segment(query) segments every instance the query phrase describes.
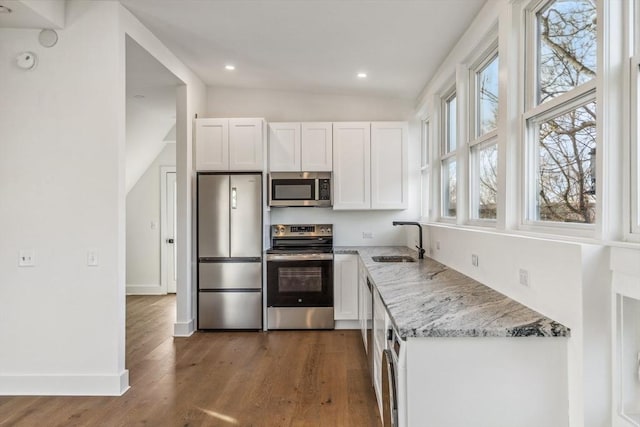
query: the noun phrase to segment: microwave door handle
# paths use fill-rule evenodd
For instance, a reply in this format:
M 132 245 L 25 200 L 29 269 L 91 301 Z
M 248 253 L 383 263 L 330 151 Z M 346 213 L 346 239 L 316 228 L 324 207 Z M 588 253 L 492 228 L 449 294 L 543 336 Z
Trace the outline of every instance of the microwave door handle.
M 315 184 L 315 194 L 314 200 L 319 200 L 319 179 L 316 179 L 314 180 Z
M 231 208 L 233 209 L 237 209 L 237 189 L 236 187 L 232 187 L 231 194 Z

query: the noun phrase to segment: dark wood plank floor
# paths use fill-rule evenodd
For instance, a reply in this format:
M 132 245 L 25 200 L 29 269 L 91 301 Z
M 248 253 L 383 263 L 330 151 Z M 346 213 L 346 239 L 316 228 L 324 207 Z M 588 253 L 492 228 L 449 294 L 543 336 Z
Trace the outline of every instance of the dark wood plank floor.
M 0 397 L 0 426 L 344 426 L 376 426 L 380 424 L 374 394 L 367 371 L 364 351 L 358 331 L 298 331 L 197 333 L 187 339 L 171 337 L 175 312 L 175 297 L 131 296 L 127 298 L 127 367 L 130 372 L 131 389 L 122 397 Z

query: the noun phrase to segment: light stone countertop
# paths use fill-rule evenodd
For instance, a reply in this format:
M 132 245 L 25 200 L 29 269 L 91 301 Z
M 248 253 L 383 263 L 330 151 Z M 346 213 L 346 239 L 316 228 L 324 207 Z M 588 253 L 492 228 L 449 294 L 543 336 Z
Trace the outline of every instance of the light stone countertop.
M 364 262 L 373 284 L 377 289 L 394 325 L 402 338 L 413 337 L 518 337 L 525 336 L 548 337 L 570 337 L 570 328 L 558 323 L 457 271 L 426 257 L 422 260 L 417 260 L 417 252 L 406 247 L 396 246 L 372 246 L 368 247 L 334 247 L 334 254 L 358 254 Z M 373 261 L 371 257 L 378 255 L 410 255 L 416 262 L 381 263 Z

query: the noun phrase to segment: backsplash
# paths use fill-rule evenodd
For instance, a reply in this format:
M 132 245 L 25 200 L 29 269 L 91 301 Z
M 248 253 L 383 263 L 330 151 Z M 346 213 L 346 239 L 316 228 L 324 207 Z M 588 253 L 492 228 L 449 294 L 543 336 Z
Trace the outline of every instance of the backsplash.
M 334 246 L 371 246 L 406 245 L 406 233 L 402 228 L 392 226 L 392 220 L 416 220 L 409 217 L 410 211 L 335 211 L 329 208 L 313 208 L 302 207 L 298 208 L 271 208 L 271 224 L 306 223 L 321 223 L 334 224 Z

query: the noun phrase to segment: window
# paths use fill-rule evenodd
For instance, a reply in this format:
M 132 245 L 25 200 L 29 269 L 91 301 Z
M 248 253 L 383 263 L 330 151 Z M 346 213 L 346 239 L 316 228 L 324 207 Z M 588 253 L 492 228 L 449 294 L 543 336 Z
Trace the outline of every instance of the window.
M 498 64 L 497 43 L 492 46 L 489 54 L 484 56 L 482 60 L 471 70 L 471 120 L 472 138 L 469 143 L 470 155 L 470 220 L 495 220 L 497 215 L 497 136 L 498 104 Z
M 443 100 L 443 121 L 442 126 L 444 130 L 443 135 L 441 161 L 442 204 L 441 213 L 442 217 L 449 218 L 455 218 L 457 214 L 457 193 L 456 178 L 457 170 L 456 161 L 457 139 L 457 109 L 456 94 L 453 89 Z
M 537 76 L 537 103 L 543 103 L 555 98 L 593 79 L 596 74 L 596 9 L 595 0 L 557 0 L 548 3 L 536 13 L 538 40 L 536 78 Z
M 528 85 L 527 108 L 524 114 L 526 126 L 526 178 L 525 223 L 552 224 L 570 223 L 591 224 L 595 222 L 596 193 L 595 189 L 596 127 L 595 77 L 596 73 L 596 33 L 597 25 L 595 0 L 557 0 L 538 3 L 536 8 L 529 11 L 528 45 L 530 49 L 526 71 Z
M 595 155 L 596 137 L 595 130 L 596 106 L 594 100 L 549 118 L 544 118 L 532 122 L 535 132 L 536 147 L 535 162 L 537 167 L 535 217 L 542 221 L 552 221 L 586 223 L 593 223 L 595 219 Z

